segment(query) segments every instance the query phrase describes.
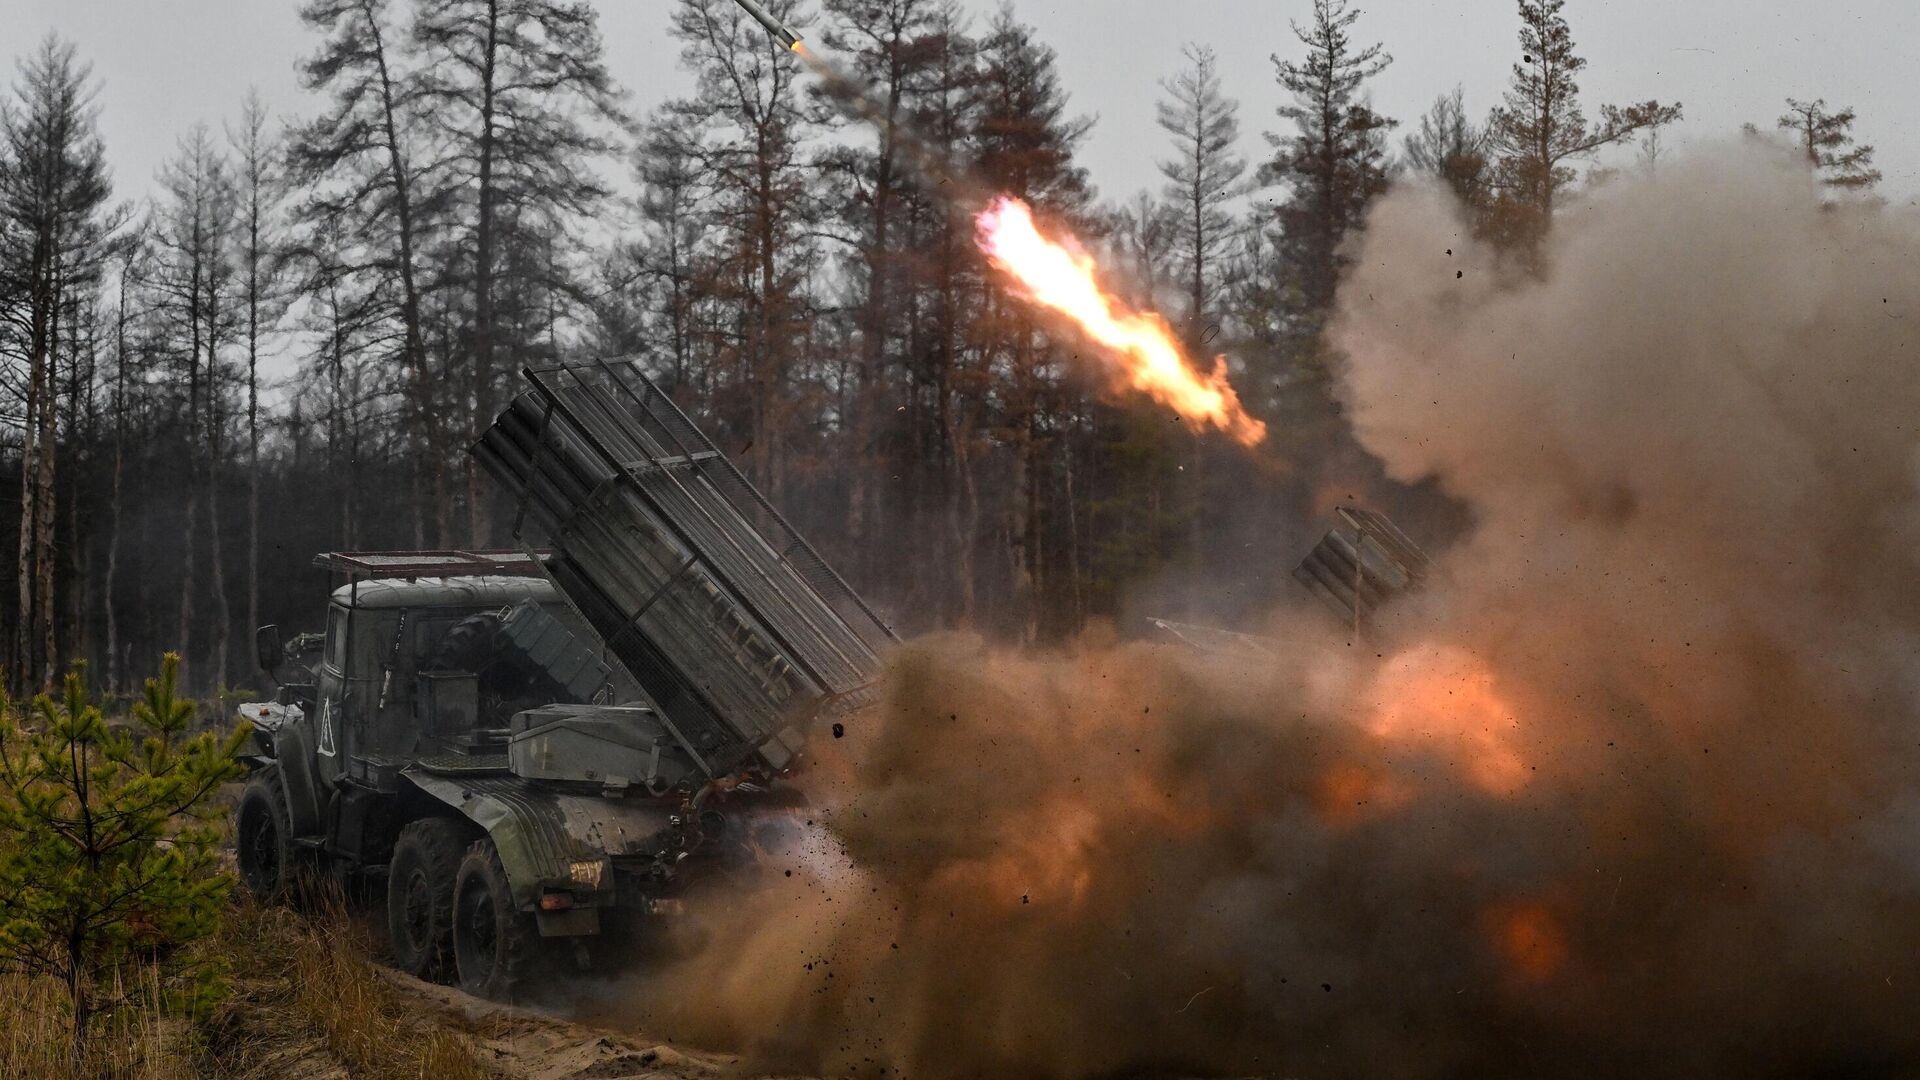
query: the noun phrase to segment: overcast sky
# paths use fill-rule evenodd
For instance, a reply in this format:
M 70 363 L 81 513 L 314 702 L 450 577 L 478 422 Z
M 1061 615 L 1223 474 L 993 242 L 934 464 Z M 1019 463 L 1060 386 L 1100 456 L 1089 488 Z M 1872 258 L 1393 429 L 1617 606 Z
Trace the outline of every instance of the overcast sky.
M 1672 143 L 1722 135 L 1750 120 L 1770 129 L 1787 95 L 1816 96 L 1858 108 L 1860 136 L 1878 146 L 1886 196 L 1904 202 L 1920 193 L 1920 103 L 1914 49 L 1920 41 L 1920 3 L 1915 0 L 1571 0 L 1566 9 L 1580 53 L 1591 63 L 1581 82 L 1587 106 L 1652 97 L 1685 104 L 1685 118 Z M 291 116 L 314 110 L 296 84 L 293 64 L 316 46 L 297 20 L 295 0 L 0 0 L 0 62 L 27 51 L 49 28 L 77 42 L 103 83 L 101 121 L 122 196 L 144 195 L 179 135 L 197 120 L 218 130 L 249 86 L 258 86 L 276 113 Z M 1261 157 L 1279 99 L 1269 54 L 1299 55 L 1286 23 L 1309 10 L 1306 0 L 1022 0 L 1015 9 L 1056 51 L 1075 110 L 1099 117 L 1082 157 L 1102 195 L 1116 201 L 1160 182 L 1153 165 L 1165 142 L 1153 122 L 1158 80 L 1179 67 L 1182 42 L 1208 43 L 1219 50 L 1227 91 L 1242 102 L 1242 127 L 1249 157 Z M 1508 0 L 1359 0 L 1365 11 L 1355 33 L 1384 43 L 1396 61 L 1375 83 L 1375 106 L 1409 124 L 1437 94 L 1461 83 L 1476 114 L 1495 103 L 1517 53 L 1515 4 Z M 672 0 L 599 2 L 610 64 L 638 114 L 686 87 L 676 44 L 664 36 Z M 995 0 L 966 0 L 984 21 Z

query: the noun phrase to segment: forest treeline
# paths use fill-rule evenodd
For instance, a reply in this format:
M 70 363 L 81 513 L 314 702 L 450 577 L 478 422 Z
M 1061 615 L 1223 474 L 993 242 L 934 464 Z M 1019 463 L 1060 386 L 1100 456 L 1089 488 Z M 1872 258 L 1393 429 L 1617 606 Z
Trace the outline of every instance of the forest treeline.
M 73 46 L 51 36 L 22 58 L 0 119 L 0 440 L 17 586 L 0 599 L 11 682 L 36 689 L 82 658 L 109 689 L 130 686 L 164 650 L 180 650 L 195 688 L 249 681 L 249 627 L 313 623 L 327 582 L 309 563 L 319 550 L 491 546 L 509 543 L 513 513 L 463 451 L 515 388 L 523 365 L 590 356 L 635 356 L 863 591 L 906 630 L 963 624 L 1019 640 L 1059 639 L 1095 618 L 1130 619 L 1142 604 L 1227 615 L 1269 598 L 1325 503 L 1379 480 L 1339 416 L 1323 334 L 1349 235 L 1396 176 L 1422 173 L 1447 186 L 1520 270 L 1598 150 L 1638 140 L 1651 161 L 1678 104 L 1581 107 L 1578 54 L 1560 0 L 1518 0 L 1518 50 L 1502 102 L 1480 118 L 1454 89 L 1406 125 L 1374 111 L 1369 82 L 1391 63 L 1348 0 L 1300 0 L 1292 34 L 1274 42 L 1274 84 L 1247 88 L 1268 131 L 1262 160 L 1242 156 L 1241 111 L 1201 44 L 1165 79 L 1152 153 L 1165 185 L 1122 202 L 1102 201 L 1075 156 L 1093 124 L 1077 112 L 1050 50 L 1011 6 L 974 18 L 954 0 L 770 0 L 767 6 L 865 81 L 890 125 L 850 122 L 732 0 L 675 0 L 672 25 L 694 92 L 638 112 L 609 73 L 592 5 L 564 0 L 305 0 L 312 49 L 298 64 L 317 114 L 276 118 L 256 96 L 182 134 L 150 197 L 122 198 L 99 132 L 95 75 Z M 1122 293 L 1166 314 L 1196 358 L 1226 355 L 1241 395 L 1275 435 L 1254 455 L 1191 431 L 1157 407 L 1116 395 L 1073 333 L 1035 314 L 982 261 L 968 214 L 912 168 L 906 133 L 1094 245 Z M 1796 100 L 1782 121 L 1837 187 L 1871 186 L 1871 149 L 1851 144 L 1852 112 Z

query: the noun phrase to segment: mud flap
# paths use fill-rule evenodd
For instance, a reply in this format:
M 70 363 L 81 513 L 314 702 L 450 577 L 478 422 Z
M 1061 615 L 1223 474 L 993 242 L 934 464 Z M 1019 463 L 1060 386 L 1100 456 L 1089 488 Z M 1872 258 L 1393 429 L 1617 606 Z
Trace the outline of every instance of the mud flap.
M 543 937 L 583 936 L 597 934 L 600 930 L 599 908 L 594 907 L 576 907 L 563 911 L 536 910 L 536 924 L 538 933 Z

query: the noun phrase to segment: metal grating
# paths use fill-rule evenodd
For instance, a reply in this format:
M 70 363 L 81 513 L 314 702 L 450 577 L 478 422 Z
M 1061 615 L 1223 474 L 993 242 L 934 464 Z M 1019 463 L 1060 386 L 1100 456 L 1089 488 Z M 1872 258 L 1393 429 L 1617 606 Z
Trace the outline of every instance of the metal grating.
M 476 550 L 455 550 L 321 553 L 313 560 L 316 567 L 358 578 L 375 578 L 484 575 L 493 576 L 540 576 L 540 562 L 547 554 L 516 549 L 480 549 Z

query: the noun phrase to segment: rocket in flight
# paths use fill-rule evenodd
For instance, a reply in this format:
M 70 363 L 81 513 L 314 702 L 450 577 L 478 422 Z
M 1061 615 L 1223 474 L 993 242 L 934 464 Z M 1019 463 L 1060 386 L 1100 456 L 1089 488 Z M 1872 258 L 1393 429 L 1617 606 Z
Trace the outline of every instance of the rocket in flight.
M 737 0 L 740 6 L 757 21 L 763 25 L 770 34 L 786 48 L 798 51 L 802 45 L 800 36 L 782 23 L 766 10 L 758 0 Z

